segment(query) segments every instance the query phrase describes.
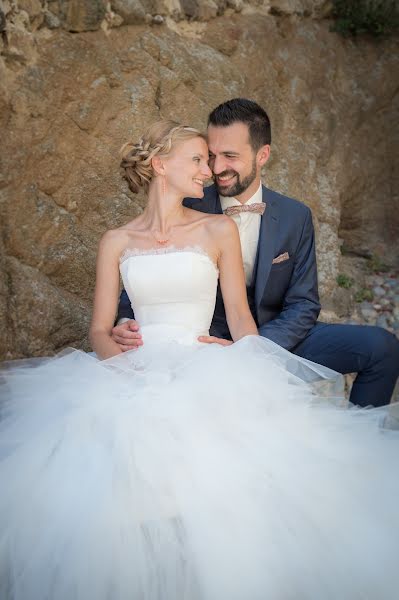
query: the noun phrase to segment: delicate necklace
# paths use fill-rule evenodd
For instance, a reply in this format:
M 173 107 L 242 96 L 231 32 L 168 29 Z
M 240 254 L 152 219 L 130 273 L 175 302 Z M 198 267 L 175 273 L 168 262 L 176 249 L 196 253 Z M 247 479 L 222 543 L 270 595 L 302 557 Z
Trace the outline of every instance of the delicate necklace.
M 173 235 L 173 231 L 175 227 L 173 224 L 168 230 L 167 237 L 163 236 L 161 232 L 158 230 L 154 230 L 150 229 L 150 232 L 156 243 L 162 246 L 163 245 L 167 244 L 171 239 Z M 183 206 L 183 210 L 184 212 L 184 208 Z
M 171 229 L 168 231 L 170 231 L 169 235 L 167 238 L 158 236 L 155 234 L 159 231 L 157 230 L 154 231 L 150 230 L 150 231 L 157 244 L 161 245 L 165 245 L 166 244 L 170 241 L 171 237 Z

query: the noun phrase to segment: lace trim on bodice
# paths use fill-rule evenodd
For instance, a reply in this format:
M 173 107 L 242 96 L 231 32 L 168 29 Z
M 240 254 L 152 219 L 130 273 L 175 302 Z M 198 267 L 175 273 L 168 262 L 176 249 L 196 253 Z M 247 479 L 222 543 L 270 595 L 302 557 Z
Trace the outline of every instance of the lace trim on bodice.
M 213 266 L 218 274 L 219 270 L 217 265 L 211 256 L 202 247 L 198 245 L 178 247 L 172 245 L 165 247 L 154 247 L 146 249 L 132 248 L 126 248 L 121 254 L 119 260 L 120 264 L 131 257 L 138 256 L 154 255 L 174 253 L 194 253 L 199 254 L 207 258 Z

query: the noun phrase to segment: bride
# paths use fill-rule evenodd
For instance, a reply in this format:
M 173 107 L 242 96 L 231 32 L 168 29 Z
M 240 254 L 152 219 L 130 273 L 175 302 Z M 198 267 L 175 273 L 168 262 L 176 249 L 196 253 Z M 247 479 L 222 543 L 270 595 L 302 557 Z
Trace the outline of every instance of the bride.
M 1 372 L 0 471 L 0 598 L 6 600 L 278 600 L 396 599 L 399 521 L 398 432 L 384 428 L 381 411 L 342 408 L 341 378 L 337 373 L 293 355 L 259 335 L 248 307 L 239 239 L 234 222 L 227 217 L 199 213 L 182 206 L 183 197 L 202 197 L 204 182 L 210 175 L 206 140 L 197 130 L 168 121 L 154 124 L 138 143 L 124 146 L 122 163 L 133 192 L 144 186 L 148 191 L 148 204 L 142 215 L 120 228 L 106 233 L 100 242 L 90 338 L 97 357 L 71 349 L 49 359 L 9 362 Z M 144 345 L 124 354 L 111 337 L 119 290 L 119 272 L 141 328 Z M 219 280 L 234 343 L 207 345 L 197 339 L 208 334 Z

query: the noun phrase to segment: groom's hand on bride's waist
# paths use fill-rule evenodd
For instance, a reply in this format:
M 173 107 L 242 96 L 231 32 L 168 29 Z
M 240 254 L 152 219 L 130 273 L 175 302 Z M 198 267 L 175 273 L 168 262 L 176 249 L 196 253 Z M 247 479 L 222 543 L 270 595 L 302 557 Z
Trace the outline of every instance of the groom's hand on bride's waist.
M 113 327 L 111 336 L 114 341 L 119 345 L 120 349 L 124 352 L 130 350 L 136 349 L 144 344 L 143 342 L 141 334 L 139 330 L 139 326 L 135 320 L 127 320 L 126 322 L 120 323 Z
M 198 336 L 198 341 L 205 343 L 211 344 L 214 343 L 224 346 L 228 346 L 234 343 L 233 342 L 233 341 L 220 338 L 213 336 Z

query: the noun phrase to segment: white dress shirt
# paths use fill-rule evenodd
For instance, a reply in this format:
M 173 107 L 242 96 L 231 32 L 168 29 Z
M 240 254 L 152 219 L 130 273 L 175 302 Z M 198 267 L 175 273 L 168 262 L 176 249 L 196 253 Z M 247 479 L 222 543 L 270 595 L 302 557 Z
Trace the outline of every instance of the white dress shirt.
M 245 276 L 247 285 L 251 285 L 259 237 L 259 233 L 261 218 L 261 214 L 244 212 L 230 217 L 236 222 L 239 231 Z M 242 204 L 233 197 L 226 197 L 220 196 L 221 204 L 223 211 L 232 206 L 241 206 Z M 262 186 L 261 184 L 255 193 L 245 204 L 247 205 L 262 202 Z

